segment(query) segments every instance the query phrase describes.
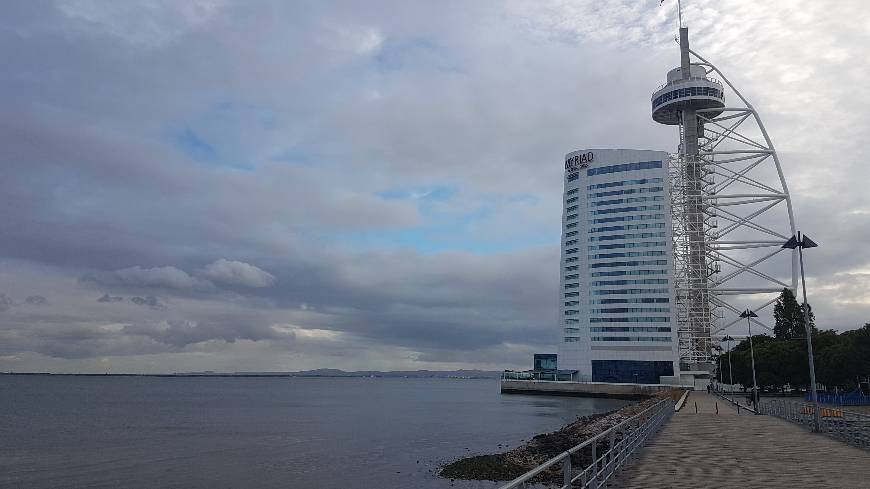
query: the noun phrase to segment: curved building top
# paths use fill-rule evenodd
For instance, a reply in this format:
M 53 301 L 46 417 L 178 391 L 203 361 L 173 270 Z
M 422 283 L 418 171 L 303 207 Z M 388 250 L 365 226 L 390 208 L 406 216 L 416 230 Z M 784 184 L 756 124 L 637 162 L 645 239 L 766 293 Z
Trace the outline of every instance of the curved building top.
M 670 125 L 679 125 L 682 108 L 705 109 L 725 107 L 723 85 L 715 80 L 706 77 L 706 70 L 703 66 L 691 65 L 690 77 L 684 78 L 681 67 L 673 69 L 667 73 L 667 82 L 656 90 L 651 96 L 652 110 L 652 118 L 658 123 Z M 722 113 L 720 111 L 710 112 L 709 117 L 714 117 Z

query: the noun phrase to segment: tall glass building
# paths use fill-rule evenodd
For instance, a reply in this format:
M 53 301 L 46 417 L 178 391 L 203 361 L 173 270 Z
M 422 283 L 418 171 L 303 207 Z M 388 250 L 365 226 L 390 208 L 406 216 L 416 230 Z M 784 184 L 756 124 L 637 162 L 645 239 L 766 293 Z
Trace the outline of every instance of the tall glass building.
M 560 276 L 559 314 L 561 339 L 559 344 L 558 367 L 560 371 L 575 371 L 574 380 L 622 383 L 677 383 L 679 367 L 673 264 L 670 190 L 668 175 L 668 153 L 658 151 L 618 149 L 591 149 L 575 151 L 566 155 Z

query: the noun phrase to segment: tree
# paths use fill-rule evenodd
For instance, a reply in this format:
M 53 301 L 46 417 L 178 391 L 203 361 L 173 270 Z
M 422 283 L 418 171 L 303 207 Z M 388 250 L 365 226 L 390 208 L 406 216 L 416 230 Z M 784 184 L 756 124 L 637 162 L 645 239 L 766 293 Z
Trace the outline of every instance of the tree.
M 781 340 L 788 340 L 805 337 L 805 320 L 803 307 L 797 301 L 794 295 L 790 289 L 784 288 L 776 302 L 774 309 L 774 317 L 775 321 L 774 332 L 776 339 Z M 811 328 L 814 328 L 814 315 L 811 308 L 808 303 Z

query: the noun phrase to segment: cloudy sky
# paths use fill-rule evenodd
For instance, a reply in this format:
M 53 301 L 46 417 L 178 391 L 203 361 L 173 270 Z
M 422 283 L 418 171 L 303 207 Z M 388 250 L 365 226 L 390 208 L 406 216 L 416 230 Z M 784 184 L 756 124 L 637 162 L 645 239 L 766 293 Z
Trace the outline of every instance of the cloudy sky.
M 0 51 L 5 62 L 0 78 L 2 171 L 0 191 L 0 371 L 133 372 L 292 370 L 329 367 L 348 369 L 430 369 L 527 367 L 533 352 L 555 351 L 562 156 L 583 147 L 627 147 L 674 150 L 677 133 L 650 121 L 648 97 L 678 60 L 673 6 L 655 0 L 536 2 L 469 1 L 407 2 L 175 1 L 6 1 L 0 24 Z M 798 225 L 822 245 L 807 257 L 811 300 L 822 328 L 850 329 L 870 320 L 870 210 L 865 138 L 870 132 L 870 70 L 865 51 L 870 42 L 870 16 L 863 1 L 786 1 L 688 0 L 686 15 L 695 49 L 722 69 L 759 110 L 779 152 L 793 196 Z

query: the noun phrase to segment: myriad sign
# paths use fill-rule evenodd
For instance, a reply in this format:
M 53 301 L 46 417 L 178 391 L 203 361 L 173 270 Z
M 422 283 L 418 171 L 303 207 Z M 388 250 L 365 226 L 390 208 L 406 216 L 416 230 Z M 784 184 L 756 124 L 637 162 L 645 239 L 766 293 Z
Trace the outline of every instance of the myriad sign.
M 570 173 L 574 173 L 583 168 L 587 168 L 589 164 L 593 161 L 594 156 L 593 152 L 588 152 L 584 154 L 578 154 L 573 156 L 566 159 L 565 164 L 565 168 L 566 172 Z

